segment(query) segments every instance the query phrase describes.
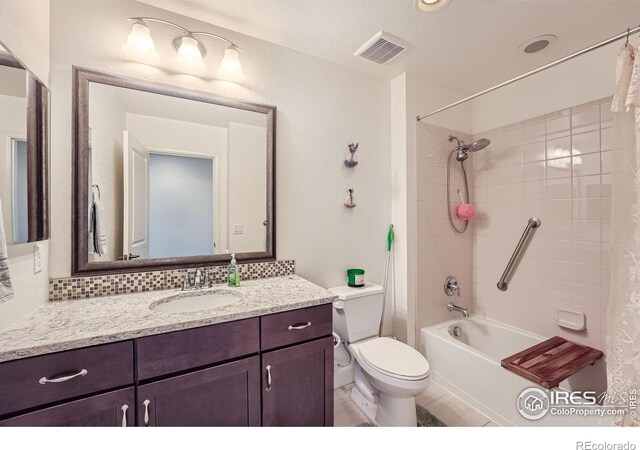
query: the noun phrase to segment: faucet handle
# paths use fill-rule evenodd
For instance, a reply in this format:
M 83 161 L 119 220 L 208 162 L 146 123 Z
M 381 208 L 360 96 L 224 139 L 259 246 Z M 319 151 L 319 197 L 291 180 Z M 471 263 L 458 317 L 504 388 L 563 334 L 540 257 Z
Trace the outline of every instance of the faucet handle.
M 173 272 L 172 270 L 172 275 L 177 276 L 182 276 L 183 278 L 183 283 L 182 290 L 188 290 L 192 288 L 190 277 L 188 270 L 174 270 Z
M 207 267 L 202 269 L 202 274 L 201 287 L 206 288 L 210 287 L 210 271 Z
M 458 284 L 458 282 L 455 276 L 448 276 L 445 281 L 444 288 L 445 293 L 449 296 L 454 296 L 454 292 L 459 298 L 461 294 L 461 290 Z

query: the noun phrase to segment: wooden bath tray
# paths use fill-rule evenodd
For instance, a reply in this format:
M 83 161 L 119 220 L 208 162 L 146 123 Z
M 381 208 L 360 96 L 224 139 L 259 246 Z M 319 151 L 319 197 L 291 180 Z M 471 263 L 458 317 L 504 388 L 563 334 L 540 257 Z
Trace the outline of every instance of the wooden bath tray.
M 558 386 L 561 382 L 597 360 L 603 356 L 603 352 L 584 345 L 577 344 L 556 336 L 502 360 L 501 366 L 546 388 L 553 388 Z

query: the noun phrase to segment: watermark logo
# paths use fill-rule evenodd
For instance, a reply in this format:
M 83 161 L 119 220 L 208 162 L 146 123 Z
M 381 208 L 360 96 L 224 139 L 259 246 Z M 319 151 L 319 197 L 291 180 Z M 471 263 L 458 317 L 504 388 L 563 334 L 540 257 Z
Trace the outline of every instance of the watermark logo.
M 520 414 L 525 418 L 531 420 L 538 420 L 544 417 L 549 411 L 551 404 L 550 399 L 546 392 L 538 388 L 533 387 L 523 390 L 517 399 L 517 407 Z
M 637 394 L 635 389 L 621 393 L 610 393 L 604 392 L 599 395 L 594 391 L 570 391 L 559 389 L 546 390 L 536 387 L 530 387 L 521 392 L 517 400 L 517 408 L 521 416 L 529 420 L 540 420 L 548 414 L 552 416 L 611 416 L 628 414 L 633 418 L 637 417 Z

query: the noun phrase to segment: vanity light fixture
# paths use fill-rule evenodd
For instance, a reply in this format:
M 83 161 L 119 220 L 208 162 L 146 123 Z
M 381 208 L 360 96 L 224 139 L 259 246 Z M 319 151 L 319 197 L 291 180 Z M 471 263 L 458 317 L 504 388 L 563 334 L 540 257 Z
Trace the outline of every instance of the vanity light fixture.
M 449 4 L 450 0 L 416 0 L 415 5 L 418 10 L 424 12 L 435 12 L 441 10 Z
M 151 37 L 150 30 L 142 20 L 136 20 L 133 25 L 130 33 L 127 39 L 127 44 L 132 46 L 141 53 L 155 52 L 155 44 Z
M 155 52 L 155 46 L 147 22 L 152 22 L 161 23 L 179 29 L 183 35 L 176 37 L 173 41 L 173 46 L 178 55 L 185 58 L 190 59 L 203 60 L 207 54 L 207 50 L 198 39 L 199 36 L 206 36 L 215 38 L 226 42 L 228 46 L 225 51 L 219 67 L 221 74 L 237 79 L 244 79 L 244 76 L 239 56 L 240 48 L 229 40 L 223 37 L 212 33 L 204 32 L 194 32 L 174 23 L 160 19 L 148 17 L 134 17 L 126 19 L 133 22 L 132 29 L 127 39 L 127 45 L 130 45 L 141 53 Z

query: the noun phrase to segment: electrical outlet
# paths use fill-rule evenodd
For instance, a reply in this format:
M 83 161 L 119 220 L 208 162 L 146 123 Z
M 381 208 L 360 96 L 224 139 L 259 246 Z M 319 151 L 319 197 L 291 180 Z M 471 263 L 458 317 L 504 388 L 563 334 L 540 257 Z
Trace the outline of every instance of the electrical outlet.
M 43 263 L 42 246 L 41 244 L 37 244 L 33 246 L 34 260 L 34 274 L 36 274 L 42 272 L 43 268 Z
M 234 224 L 233 227 L 233 234 L 243 234 L 243 224 Z

